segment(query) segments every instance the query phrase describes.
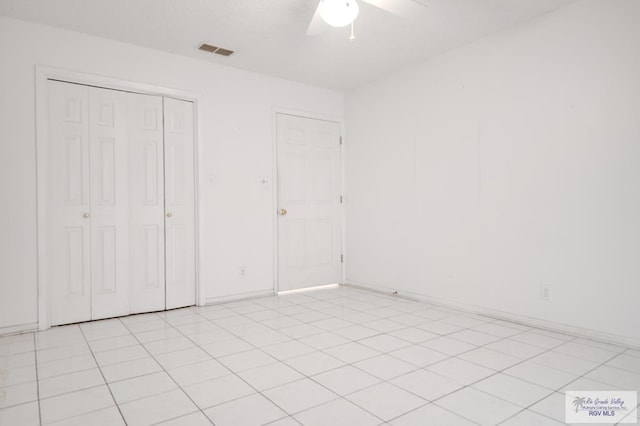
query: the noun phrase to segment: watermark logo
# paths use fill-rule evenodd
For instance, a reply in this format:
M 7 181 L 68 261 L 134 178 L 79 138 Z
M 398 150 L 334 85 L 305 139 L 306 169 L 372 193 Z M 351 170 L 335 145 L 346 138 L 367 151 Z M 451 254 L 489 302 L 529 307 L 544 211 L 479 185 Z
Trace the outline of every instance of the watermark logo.
M 586 403 L 586 398 L 584 397 L 576 397 L 578 396 L 574 397 L 573 404 L 575 407 L 575 411 L 576 413 L 580 410 L 583 410 Z
M 612 391 L 565 391 L 565 423 L 637 423 L 637 391 Z

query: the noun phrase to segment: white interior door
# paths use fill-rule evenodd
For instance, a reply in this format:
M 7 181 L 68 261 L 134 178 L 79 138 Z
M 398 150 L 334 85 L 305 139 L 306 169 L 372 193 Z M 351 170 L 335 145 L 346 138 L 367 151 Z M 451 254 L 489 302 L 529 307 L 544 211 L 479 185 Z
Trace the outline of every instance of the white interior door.
M 130 159 L 129 163 L 130 213 L 130 263 L 131 313 L 156 311 L 165 309 L 165 265 L 164 192 L 164 157 L 162 97 L 129 93 L 128 98 L 128 131 Z
M 164 98 L 164 159 L 165 181 L 165 217 L 166 309 L 195 305 L 195 224 L 194 191 L 195 185 L 194 162 L 194 111 L 192 102 L 168 98 Z
M 51 305 L 50 319 L 51 325 L 55 325 L 89 320 L 91 316 L 90 259 L 90 204 L 88 93 L 88 87 L 51 81 L 48 87 L 49 103 L 49 139 L 48 158 L 46 170 L 48 187 L 46 207 L 47 216 L 46 236 L 41 242 L 45 244 L 46 262 L 45 268 L 49 285 Z
M 338 123 L 277 113 L 278 209 L 278 290 L 282 291 L 339 283 L 341 258 L 340 223 L 340 127 Z

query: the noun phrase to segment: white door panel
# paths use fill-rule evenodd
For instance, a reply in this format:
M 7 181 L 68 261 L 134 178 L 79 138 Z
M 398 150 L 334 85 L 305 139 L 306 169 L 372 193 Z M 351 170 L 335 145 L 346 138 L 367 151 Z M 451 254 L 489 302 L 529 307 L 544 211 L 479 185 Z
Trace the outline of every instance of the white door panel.
M 195 225 L 194 190 L 195 186 L 194 163 L 194 111 L 192 102 L 164 98 L 164 150 L 165 190 L 165 237 L 166 309 L 195 305 Z
M 120 316 L 129 314 L 129 259 L 128 168 L 129 160 L 127 134 L 127 93 L 118 91 L 91 87 L 89 89 L 91 205 L 90 217 L 91 229 L 91 319 L 99 319 Z
M 131 313 L 136 313 L 163 310 L 165 306 L 164 244 L 165 239 L 164 226 L 164 180 L 163 155 L 162 97 L 129 93 L 128 100 L 128 118 L 130 194 L 129 198 L 130 250 L 130 269 Z
M 47 165 L 47 180 L 49 187 L 47 203 L 46 269 L 51 291 L 51 324 L 55 325 L 89 320 L 91 316 L 90 265 L 89 249 L 90 245 L 90 221 L 88 215 L 90 210 L 89 142 L 88 101 L 88 87 L 73 85 L 51 81 L 48 86 L 49 104 L 49 159 Z
M 278 289 L 282 291 L 335 283 L 339 283 L 340 258 L 340 125 L 337 123 L 283 114 L 277 114 L 278 183 L 278 274 L 279 278 Z

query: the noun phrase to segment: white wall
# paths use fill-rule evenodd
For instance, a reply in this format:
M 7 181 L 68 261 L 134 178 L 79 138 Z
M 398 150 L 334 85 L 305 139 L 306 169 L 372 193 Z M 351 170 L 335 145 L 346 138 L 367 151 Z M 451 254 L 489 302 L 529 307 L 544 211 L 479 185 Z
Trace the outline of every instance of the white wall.
M 35 95 L 35 64 L 197 93 L 202 101 L 202 118 L 200 140 L 200 212 L 203 224 L 199 234 L 201 247 L 201 280 L 205 283 L 208 299 L 269 290 L 273 289 L 273 274 L 272 185 L 265 187 L 260 184 L 260 176 L 272 176 L 272 131 L 274 106 L 338 117 L 343 115 L 343 96 L 336 92 L 311 87 L 134 46 L 0 17 L 0 292 L 0 332 L 37 322 L 37 313 Z M 247 268 L 247 276 L 240 281 L 238 269 L 241 264 Z
M 629 0 L 589 0 L 576 3 L 518 27 L 496 34 L 346 95 L 347 226 L 347 281 L 394 290 L 484 311 L 498 313 L 554 327 L 593 330 L 593 335 L 640 345 L 640 48 L 640 2 Z M 551 287 L 551 301 L 540 300 L 540 285 Z

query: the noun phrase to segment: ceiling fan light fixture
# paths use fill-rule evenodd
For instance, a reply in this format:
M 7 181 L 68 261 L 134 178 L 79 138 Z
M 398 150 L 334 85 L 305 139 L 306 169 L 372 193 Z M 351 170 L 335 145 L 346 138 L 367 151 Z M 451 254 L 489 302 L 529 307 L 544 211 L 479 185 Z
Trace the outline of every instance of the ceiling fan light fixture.
M 355 0 L 321 0 L 319 7 L 319 13 L 322 19 L 329 25 L 335 27 L 343 27 L 352 23 L 358 15 L 359 11 L 359 7 Z

